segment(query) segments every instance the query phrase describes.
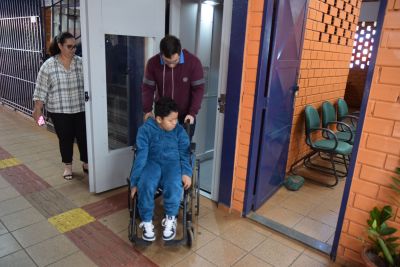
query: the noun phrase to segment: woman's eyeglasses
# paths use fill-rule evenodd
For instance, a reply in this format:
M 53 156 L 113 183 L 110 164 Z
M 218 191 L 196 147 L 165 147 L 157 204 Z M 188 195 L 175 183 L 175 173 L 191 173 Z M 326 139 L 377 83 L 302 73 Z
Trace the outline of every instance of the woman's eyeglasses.
M 76 45 L 66 45 L 66 47 L 70 50 L 76 49 L 77 48 Z

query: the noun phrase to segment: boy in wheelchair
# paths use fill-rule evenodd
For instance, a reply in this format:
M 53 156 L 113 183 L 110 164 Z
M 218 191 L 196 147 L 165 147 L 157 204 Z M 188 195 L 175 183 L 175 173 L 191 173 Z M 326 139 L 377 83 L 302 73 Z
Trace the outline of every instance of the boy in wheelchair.
M 150 118 L 139 128 L 136 140 L 136 156 L 130 178 L 131 192 L 132 199 L 138 193 L 138 209 L 140 217 L 142 221 L 139 226 L 143 230 L 142 239 L 148 241 L 154 241 L 156 237 L 154 231 L 154 226 L 152 222 L 154 207 L 154 196 L 159 186 L 163 191 L 163 197 L 164 209 L 166 216 L 162 221 L 163 231 L 163 240 L 167 241 L 175 238 L 176 234 L 177 218 L 179 211 L 183 188 L 188 190 L 191 186 L 192 168 L 190 158 L 190 143 L 188 135 L 184 128 L 178 122 L 178 108 L 176 103 L 172 99 L 163 97 L 158 100 L 155 104 L 155 119 Z

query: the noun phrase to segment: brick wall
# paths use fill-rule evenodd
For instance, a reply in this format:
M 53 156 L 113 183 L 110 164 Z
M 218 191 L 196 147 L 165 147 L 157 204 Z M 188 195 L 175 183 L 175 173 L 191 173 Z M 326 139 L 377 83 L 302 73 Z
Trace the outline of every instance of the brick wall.
M 349 64 L 351 57 L 354 37 L 361 5 L 361 0 L 310 0 L 300 69 L 299 86 L 299 92 L 296 98 L 295 107 L 287 167 L 288 170 L 292 164 L 310 151 L 305 141 L 304 117 L 303 112 L 306 105 L 312 105 L 317 108 L 320 108 L 323 102 L 327 100 L 336 103 L 337 99 L 344 96 L 349 70 Z
M 240 103 L 238 123 L 238 130 L 235 157 L 232 191 L 232 203 L 231 207 L 235 210 L 241 212 L 243 208 L 243 204 L 248 160 L 251 129 L 255 90 L 256 82 L 256 76 L 258 64 L 258 56 L 259 52 L 264 0 L 249 0 L 248 5 L 244 60 L 243 72 Z
M 343 260 L 361 262 L 360 253 L 362 249 L 362 243 L 357 237 L 361 236 L 366 238 L 366 221 L 369 216 L 368 211 L 375 206 L 381 207 L 387 204 L 391 204 L 393 192 L 388 186 L 390 184 L 394 169 L 400 165 L 400 81 L 399 77 L 400 69 L 400 0 L 389 0 L 386 12 L 371 89 L 367 108 L 367 112 L 358 154 L 350 195 L 339 245 L 338 257 Z M 400 207 L 393 206 L 396 217 L 390 224 L 400 230 Z

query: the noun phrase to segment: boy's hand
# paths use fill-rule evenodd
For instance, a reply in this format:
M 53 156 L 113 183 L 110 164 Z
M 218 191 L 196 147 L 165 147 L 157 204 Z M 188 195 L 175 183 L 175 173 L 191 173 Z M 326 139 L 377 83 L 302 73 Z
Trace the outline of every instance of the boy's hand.
M 187 175 L 183 175 L 182 178 L 183 186 L 185 190 L 189 189 L 191 185 L 191 178 L 188 176 Z
M 133 199 L 137 191 L 137 187 L 135 186 L 136 187 L 132 187 L 131 190 L 131 198 Z

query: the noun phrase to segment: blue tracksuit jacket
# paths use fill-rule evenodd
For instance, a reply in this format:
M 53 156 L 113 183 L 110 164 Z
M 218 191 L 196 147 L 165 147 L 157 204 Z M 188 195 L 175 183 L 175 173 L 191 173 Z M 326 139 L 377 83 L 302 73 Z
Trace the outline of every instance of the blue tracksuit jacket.
M 167 215 L 174 216 L 178 215 L 182 189 L 182 175 L 192 176 L 192 169 L 189 149 L 190 145 L 189 137 L 183 127 L 179 124 L 171 131 L 166 131 L 160 128 L 155 120 L 150 117 L 139 129 L 136 140 L 136 145 L 137 149 L 133 169 L 131 173 L 131 187 L 137 186 L 138 190 L 138 205 L 139 211 L 142 221 L 152 221 L 154 206 L 154 195 L 157 188 L 161 187 L 163 190 L 164 208 Z

